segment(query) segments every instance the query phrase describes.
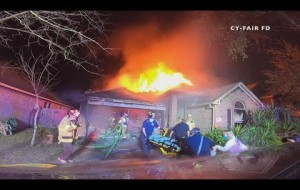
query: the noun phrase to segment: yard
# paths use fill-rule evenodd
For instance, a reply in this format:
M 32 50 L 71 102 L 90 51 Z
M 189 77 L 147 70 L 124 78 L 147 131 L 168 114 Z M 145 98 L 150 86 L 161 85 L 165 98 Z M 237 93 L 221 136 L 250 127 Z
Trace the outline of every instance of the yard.
M 11 135 L 5 136 L 0 133 L 0 164 L 13 164 L 36 163 L 50 163 L 55 161 L 63 149 L 63 147 L 57 143 L 56 136 L 54 132 L 54 139 L 52 144 L 47 144 L 48 138 L 47 140 L 45 131 L 40 130 L 39 129 L 36 138 L 35 146 L 31 147 L 30 144 L 33 132 L 33 128 L 25 128 L 25 129 L 18 131 Z

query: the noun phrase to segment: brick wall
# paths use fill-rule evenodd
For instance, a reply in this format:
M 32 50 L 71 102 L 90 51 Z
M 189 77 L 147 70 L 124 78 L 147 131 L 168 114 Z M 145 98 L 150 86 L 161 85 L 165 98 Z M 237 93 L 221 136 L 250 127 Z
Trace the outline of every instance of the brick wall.
M 185 111 L 190 114 L 191 114 L 196 126 L 196 127 L 200 128 L 202 134 L 204 134 L 211 130 L 212 122 L 212 109 L 208 109 L 204 107 L 200 107 L 202 108 L 189 108 Z
M 221 128 L 225 129 L 230 126 L 228 126 L 228 119 L 227 115 L 228 113 L 228 109 L 234 109 L 235 103 L 239 101 L 244 103 L 245 107 L 245 110 L 254 110 L 252 111 L 259 109 L 259 105 L 250 98 L 249 97 L 246 93 L 244 93 L 241 89 L 237 88 L 237 89 L 221 100 L 221 104 L 215 106 L 216 113 L 216 117 L 214 118 L 222 118 L 222 121 L 220 122 L 216 122 L 216 125 Z

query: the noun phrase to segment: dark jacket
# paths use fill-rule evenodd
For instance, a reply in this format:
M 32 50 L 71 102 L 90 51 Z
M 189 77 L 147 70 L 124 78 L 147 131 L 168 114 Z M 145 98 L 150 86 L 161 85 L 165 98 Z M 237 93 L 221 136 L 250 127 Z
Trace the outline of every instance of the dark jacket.
M 177 124 L 177 126 L 176 124 L 172 130 L 174 133 L 175 140 L 176 139 L 178 140 L 185 139 L 187 138 L 187 132 L 189 131 L 189 127 L 185 122 L 181 122 Z
M 213 146 L 215 146 L 215 143 L 210 139 L 204 136 L 199 133 L 197 133 L 187 138 L 186 143 L 191 149 L 194 154 L 198 156 L 201 155 L 206 156 L 210 155 L 210 151 Z

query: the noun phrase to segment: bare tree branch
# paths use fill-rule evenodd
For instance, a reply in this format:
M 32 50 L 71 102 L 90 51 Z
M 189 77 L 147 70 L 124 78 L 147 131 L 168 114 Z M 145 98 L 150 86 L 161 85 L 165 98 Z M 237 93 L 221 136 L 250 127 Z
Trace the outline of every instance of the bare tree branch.
M 57 70 L 53 65 L 56 58 L 54 57 L 57 55 L 45 52 L 37 56 L 35 56 L 33 52 L 26 52 L 25 54 L 23 49 L 21 49 L 18 55 L 17 60 L 17 64 L 16 62 L 17 68 L 23 72 L 27 79 L 29 79 L 30 83 L 32 86 L 34 90 L 35 94 L 39 96 L 42 93 L 50 89 L 54 86 L 58 84 L 58 82 L 56 76 L 58 75 L 58 71 Z
M 16 56 L 15 61 L 8 62 L 0 65 L 3 70 L 8 65 L 20 70 L 29 81 L 33 89 L 36 96 L 34 121 L 34 128 L 31 146 L 34 145 L 37 128 L 37 118 L 40 109 L 38 105 L 40 94 L 50 89 L 58 83 L 57 77 L 58 73 L 58 64 L 63 64 L 72 63 L 75 67 L 80 68 L 91 74 L 102 76 L 100 65 L 101 63 L 99 58 L 104 54 L 108 54 L 111 49 L 104 46 L 106 38 L 105 29 L 106 22 L 110 15 L 101 13 L 96 11 L 0 11 L 0 45 L 11 50 Z
M 100 65 L 101 63 L 99 57 L 105 53 L 110 53 L 111 48 L 107 48 L 104 46 L 106 37 L 105 32 L 105 26 L 110 15 L 95 11 L 0 11 L 0 37 L 2 46 L 10 48 L 12 51 L 19 52 L 18 48 L 26 46 L 29 47 L 37 46 L 46 50 L 52 54 L 56 54 L 54 62 L 58 62 L 58 59 L 64 59 L 75 66 L 84 70 L 89 73 L 101 76 L 103 76 Z M 99 41 L 99 39 L 104 39 L 104 41 Z

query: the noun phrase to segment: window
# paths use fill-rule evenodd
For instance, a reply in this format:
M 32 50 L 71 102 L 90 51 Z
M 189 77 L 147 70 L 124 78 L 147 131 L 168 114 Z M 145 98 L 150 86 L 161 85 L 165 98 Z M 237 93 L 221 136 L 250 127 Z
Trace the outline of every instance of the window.
M 235 103 L 235 109 L 240 109 L 245 110 L 245 105 L 241 102 L 239 101 Z
M 239 101 L 235 103 L 234 114 L 234 121 L 235 125 L 238 124 L 242 124 L 244 121 L 245 110 L 245 106 L 243 102 Z

